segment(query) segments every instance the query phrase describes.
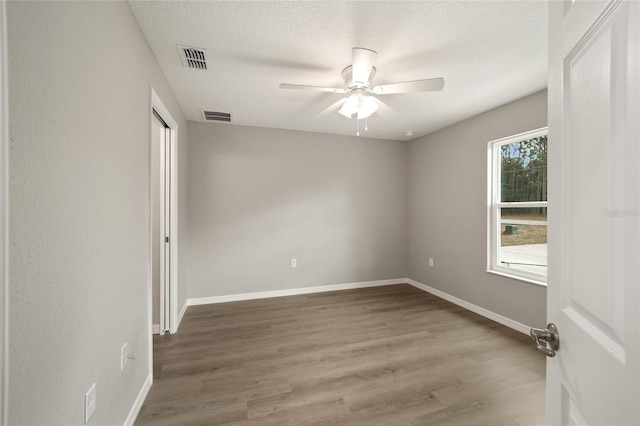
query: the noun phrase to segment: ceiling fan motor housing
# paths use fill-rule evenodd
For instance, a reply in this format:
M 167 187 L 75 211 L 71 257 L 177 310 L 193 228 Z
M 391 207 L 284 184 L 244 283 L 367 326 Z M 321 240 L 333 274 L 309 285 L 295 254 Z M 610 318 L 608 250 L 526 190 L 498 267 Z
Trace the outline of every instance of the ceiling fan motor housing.
M 371 68 L 371 72 L 369 76 L 368 80 L 364 86 L 354 83 L 353 79 L 352 68 L 352 64 L 343 69 L 342 73 L 342 77 L 345 82 L 346 88 L 350 89 L 361 88 L 366 88 L 370 87 L 374 76 L 376 72 L 376 68 L 374 67 Z

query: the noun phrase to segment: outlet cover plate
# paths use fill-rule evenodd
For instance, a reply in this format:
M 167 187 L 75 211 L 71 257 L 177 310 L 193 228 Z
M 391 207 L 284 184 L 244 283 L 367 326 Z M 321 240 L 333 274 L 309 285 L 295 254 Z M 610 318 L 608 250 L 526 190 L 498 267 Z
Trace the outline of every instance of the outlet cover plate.
M 125 366 L 127 363 L 128 350 L 128 346 L 126 342 L 121 348 L 120 361 L 121 372 L 122 371 L 123 371 Z
M 84 418 L 84 424 L 87 424 L 89 420 L 95 412 L 96 408 L 96 384 L 95 382 L 85 394 L 84 403 L 85 401 Z

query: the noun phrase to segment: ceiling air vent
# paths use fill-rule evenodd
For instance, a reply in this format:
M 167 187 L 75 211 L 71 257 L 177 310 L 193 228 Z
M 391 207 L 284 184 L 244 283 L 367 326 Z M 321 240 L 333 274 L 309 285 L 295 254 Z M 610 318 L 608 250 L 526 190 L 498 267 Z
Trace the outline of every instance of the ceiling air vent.
M 205 55 L 206 49 L 199 48 L 179 45 L 177 45 L 181 58 L 183 65 L 186 67 L 202 70 L 207 70 L 206 56 Z
M 203 118 L 207 121 L 230 122 L 231 122 L 231 115 L 230 113 L 202 110 Z

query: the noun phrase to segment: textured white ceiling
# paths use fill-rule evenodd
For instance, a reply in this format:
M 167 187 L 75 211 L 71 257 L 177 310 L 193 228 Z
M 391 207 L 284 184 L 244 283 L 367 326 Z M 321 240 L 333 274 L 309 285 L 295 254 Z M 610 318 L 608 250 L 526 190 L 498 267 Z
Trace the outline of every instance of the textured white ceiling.
M 375 114 L 369 120 L 368 137 L 405 140 L 426 134 L 492 108 L 545 88 L 547 67 L 547 4 L 543 1 L 516 1 L 332 2 L 328 1 L 306 2 L 186 2 L 132 1 L 130 7 L 189 120 L 202 121 L 201 109 L 231 112 L 235 124 L 351 135 L 355 133 L 356 122 L 335 113 L 319 118 L 315 115 L 345 95 L 279 89 L 280 82 L 342 87 L 341 70 L 351 64 L 351 47 L 364 47 L 378 51 L 374 85 L 444 76 L 444 91 L 388 95 L 380 98 L 398 113 L 390 119 Z M 209 70 L 201 71 L 183 67 L 176 44 L 207 48 Z M 416 133 L 410 138 L 403 135 L 408 129 Z

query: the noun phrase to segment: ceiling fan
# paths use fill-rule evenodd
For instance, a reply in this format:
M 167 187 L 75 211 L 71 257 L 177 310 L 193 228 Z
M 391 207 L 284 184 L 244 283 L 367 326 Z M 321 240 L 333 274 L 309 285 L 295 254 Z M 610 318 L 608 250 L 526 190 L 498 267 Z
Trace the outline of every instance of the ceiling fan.
M 442 90 L 444 86 L 444 78 L 435 78 L 386 84 L 377 86 L 371 84 L 376 71 L 374 65 L 377 52 L 370 49 L 355 47 L 352 50 L 352 65 L 347 66 L 342 72 L 342 76 L 345 82 L 345 88 L 339 88 L 294 84 L 280 84 L 280 89 L 292 89 L 327 92 L 342 94 L 349 93 L 349 96 L 338 101 L 317 115 L 322 116 L 339 109 L 339 113 L 347 118 L 351 118 L 355 115 L 358 120 L 367 118 L 379 109 L 391 111 L 389 107 L 379 100 L 376 96 L 391 94 Z

